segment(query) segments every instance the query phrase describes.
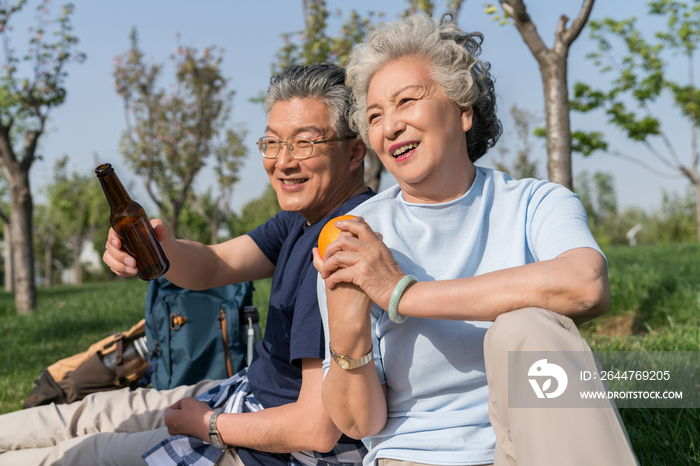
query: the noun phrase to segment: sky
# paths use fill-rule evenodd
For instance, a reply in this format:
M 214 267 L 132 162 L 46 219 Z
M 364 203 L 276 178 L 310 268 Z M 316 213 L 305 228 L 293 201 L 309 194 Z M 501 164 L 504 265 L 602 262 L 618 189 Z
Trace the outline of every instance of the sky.
M 132 196 L 145 206 L 152 217 L 155 210 L 139 178 L 131 173 L 119 151 L 119 140 L 125 125 L 123 102 L 115 92 L 112 76 L 114 58 L 128 50 L 130 28 L 137 27 L 142 52 L 157 62 L 165 62 L 178 44 L 201 49 L 213 45 L 224 49 L 223 73 L 229 80 L 229 87 L 236 92 L 230 125 L 247 129 L 248 156 L 230 202 L 236 212 L 247 202 L 261 195 L 268 182 L 256 144 L 257 139 L 263 135 L 266 121 L 260 104 L 248 102 L 267 88 L 275 55 L 283 43 L 280 34 L 303 29 L 302 0 L 101 0 L 74 0 L 73 33 L 81 40 L 77 48 L 88 56 L 83 64 L 70 64 L 66 81 L 67 97 L 64 104 L 52 110 L 46 132 L 40 142 L 41 159 L 32 167 L 31 182 L 36 202 L 42 202 L 42 187 L 50 181 L 54 164 L 63 154 L 70 157 L 69 169 L 92 175 L 98 163 L 110 162 L 124 182 L 132 184 Z M 504 126 L 504 135 L 498 144 L 512 149 L 505 162 L 511 162 L 518 145 L 509 109 L 514 105 L 535 113 L 536 124 L 543 125 L 544 101 L 538 64 L 513 25 L 500 26 L 484 13 L 483 0 L 467 0 L 457 21 L 465 30 L 482 32 L 485 36 L 482 59 L 491 63 L 498 96 L 499 114 Z M 651 210 L 660 207 L 663 190 L 685 194 L 688 184 L 683 178 L 665 179 L 629 162 L 600 153 L 587 157 L 573 154 L 574 173 L 602 171 L 612 173 L 619 204 Z M 562 13 L 575 19 L 582 2 L 578 0 L 526 0 L 528 11 L 545 43 L 551 47 L 557 22 Z M 328 0 L 330 34 L 336 32 L 343 18 L 336 13 L 383 11 L 385 21 L 396 19 L 408 3 L 403 0 Z M 602 87 L 608 82 L 584 56 L 595 48 L 585 30 L 572 46 L 569 56 L 569 87 L 577 81 L 586 81 Z M 631 143 L 605 122 L 605 115 L 599 113 L 587 115 L 572 114 L 572 129 L 600 130 L 606 133 L 614 148 L 651 162 L 651 157 L 641 145 Z M 635 14 L 646 32 L 655 31 L 658 24 L 645 17 L 645 0 L 597 0 L 590 18 L 599 19 L 608 16 L 621 20 Z M 652 110 L 663 117 L 681 159 L 686 160 L 690 138 L 688 126 L 668 104 L 658 104 Z M 22 51 L 21 32 L 32 22 L 37 0 L 30 0 L 15 25 L 14 44 Z M 537 161 L 539 177 L 546 177 L 546 152 L 543 140 L 533 140 L 533 159 Z M 211 169 L 205 169 L 197 179 L 196 190 L 203 191 L 214 182 Z M 476 164 L 490 166 L 502 156 L 493 149 Z M 162 84 L 167 87 L 172 79 L 172 68 L 165 67 Z M 384 173 L 381 188 L 387 188 L 396 181 Z M 445 0 L 436 0 L 438 14 L 444 10 Z M 684 76 L 688 73 L 679 66 L 677 72 Z M 56 0 L 51 8 L 58 9 Z

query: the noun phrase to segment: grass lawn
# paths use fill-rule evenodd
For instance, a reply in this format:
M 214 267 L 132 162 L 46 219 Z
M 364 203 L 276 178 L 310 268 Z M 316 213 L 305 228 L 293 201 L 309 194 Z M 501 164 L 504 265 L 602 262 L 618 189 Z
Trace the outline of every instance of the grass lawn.
M 606 248 L 612 297 L 611 309 L 604 316 L 582 326 L 581 330 L 595 350 L 654 351 L 700 351 L 700 243 L 647 246 Z M 31 392 L 34 378 L 46 367 L 56 360 L 84 350 L 107 333 L 127 329 L 142 317 L 147 284 L 136 279 L 101 283 L 88 283 L 79 288 L 63 286 L 39 290 L 39 306 L 37 312 L 29 316 L 16 316 L 11 295 L 0 291 L 0 414 L 20 409 L 22 399 Z M 621 409 L 621 413 L 636 452 L 643 466 L 666 466 L 700 464 L 700 409 Z M 270 280 L 256 282 L 255 303 L 261 311 L 261 324 L 265 323 Z
M 596 351 L 700 351 L 700 243 L 649 246 L 604 248 L 609 263 L 609 280 L 611 292 L 611 307 L 605 315 L 581 326 L 582 333 Z M 620 411 L 635 451 L 643 466 L 694 465 L 700 464 L 700 409 L 622 409 Z

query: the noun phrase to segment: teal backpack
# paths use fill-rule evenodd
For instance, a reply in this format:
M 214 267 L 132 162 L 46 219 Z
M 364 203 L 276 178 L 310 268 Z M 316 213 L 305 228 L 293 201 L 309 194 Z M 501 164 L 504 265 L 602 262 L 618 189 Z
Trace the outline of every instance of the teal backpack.
M 184 385 L 190 385 L 206 379 L 224 379 L 243 369 L 252 358 L 253 345 L 260 337 L 258 311 L 252 304 L 253 283 L 247 282 L 198 291 L 183 289 L 161 277 L 150 282 L 146 299 L 145 314 L 149 369 L 145 382 L 150 381 L 153 387 L 162 390 Z

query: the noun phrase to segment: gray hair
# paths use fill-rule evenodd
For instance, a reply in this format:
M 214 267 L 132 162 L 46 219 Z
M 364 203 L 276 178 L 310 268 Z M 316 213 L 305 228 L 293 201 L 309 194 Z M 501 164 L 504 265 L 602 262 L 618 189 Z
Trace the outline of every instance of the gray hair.
M 375 73 L 390 62 L 407 56 L 424 57 L 432 63 L 431 74 L 448 98 L 461 109 L 473 107 L 472 128 L 466 132 L 467 146 L 470 159 L 475 161 L 482 156 L 496 143 L 502 132 L 501 122 L 496 115 L 496 97 L 493 78 L 490 73 L 490 64 L 479 59 L 483 35 L 479 33 L 466 33 L 457 26 L 450 15 L 444 15 L 439 22 L 424 15 L 417 14 L 388 24 L 370 34 L 365 43 L 354 47 L 348 60 L 346 83 L 352 87 L 355 101 L 351 112 L 351 123 L 354 130 L 358 131 L 367 145 L 369 127 L 366 114 L 368 88 Z
M 330 112 L 331 126 L 339 137 L 350 137 L 358 134 L 350 127 L 349 114 L 352 98 L 352 91 L 345 83 L 345 70 L 334 64 L 328 63 L 317 64 L 304 66 L 296 65 L 289 68 L 279 75 L 272 77 L 263 108 L 268 117 L 273 105 L 279 101 L 309 98 L 317 99 L 326 105 Z

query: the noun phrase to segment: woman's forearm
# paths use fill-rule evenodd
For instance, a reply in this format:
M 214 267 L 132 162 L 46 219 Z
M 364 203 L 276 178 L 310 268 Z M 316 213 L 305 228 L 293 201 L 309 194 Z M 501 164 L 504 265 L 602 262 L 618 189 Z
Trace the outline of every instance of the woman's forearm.
M 492 321 L 503 313 L 527 307 L 541 307 L 568 316 L 578 323 L 587 321 L 606 311 L 610 301 L 606 264 L 600 253 L 592 249 L 581 248 L 566 252 L 553 260 L 538 262 L 468 278 L 440 281 L 416 283 L 406 290 L 399 303 L 398 312 L 407 316 L 438 319 Z
M 349 437 L 359 439 L 373 435 L 383 428 L 386 422 L 387 408 L 384 390 L 381 384 L 373 361 L 358 368 L 345 370 L 332 360 L 323 384 L 323 397 L 324 405 L 331 418 L 338 428 Z M 337 354 L 341 354 L 351 359 L 357 359 L 367 354 L 372 346 L 370 309 L 373 302 L 355 285 L 342 283 L 327 292 L 328 304 L 328 314 L 329 344 Z
M 331 367 L 324 381 L 323 390 L 323 399 L 325 408 L 335 424 L 343 433 L 352 438 L 359 439 L 372 436 L 380 431 L 386 423 L 387 417 L 387 407 L 384 386 L 380 384 L 375 366 L 372 362 L 360 368 L 349 370 L 341 369 L 335 362 L 331 361 Z

